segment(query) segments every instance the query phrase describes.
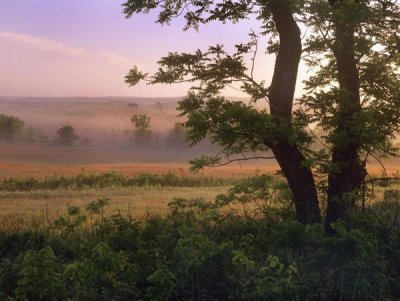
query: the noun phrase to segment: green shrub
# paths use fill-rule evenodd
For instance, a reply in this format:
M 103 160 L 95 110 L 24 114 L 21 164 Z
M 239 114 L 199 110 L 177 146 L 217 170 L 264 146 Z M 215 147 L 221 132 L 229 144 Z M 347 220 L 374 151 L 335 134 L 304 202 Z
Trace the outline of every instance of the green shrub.
M 44 189 L 54 190 L 57 189 L 72 189 L 95 188 L 115 188 L 135 186 L 140 187 L 156 186 L 187 187 L 207 187 L 232 185 L 238 181 L 230 177 L 229 179 L 200 176 L 178 176 L 170 172 L 161 175 L 149 174 L 143 174 L 133 177 L 129 177 L 113 172 L 99 174 L 86 174 L 82 173 L 73 177 L 69 177 L 56 175 L 41 180 L 32 177 L 24 179 L 12 178 L 4 179 L 0 181 L 0 190 L 7 191 L 30 191 Z
M 48 300 L 50 299 L 55 300 L 60 299 L 63 294 L 63 285 L 60 271 L 60 267 L 54 254 L 50 246 L 48 246 L 38 251 L 28 250 L 23 256 L 19 271 L 19 275 L 18 286 L 15 291 L 17 298 L 23 300 Z
M 100 199 L 83 208 L 71 207 L 66 215 L 61 217 L 53 228 L 26 232 L 0 232 L 0 247 L 2 258 L 0 262 L 0 299 L 13 298 L 36 300 L 231 300 L 400 300 L 400 220 L 399 191 L 387 190 L 384 199 L 363 211 L 353 211 L 343 220 L 333 225 L 338 233 L 334 236 L 326 236 L 322 225 L 305 226 L 294 221 L 293 211 L 285 203 L 276 187 L 282 185 L 277 182 L 269 182 L 267 190 L 261 190 L 258 180 L 247 179 L 217 201 L 208 203 L 201 199 L 176 199 L 170 203 L 168 216 L 152 216 L 140 221 L 131 220 L 120 215 L 108 216 L 102 215 L 102 210 L 107 205 L 108 199 Z M 242 204 L 248 205 L 248 214 L 241 214 L 233 207 Z M 258 204 L 261 200 L 268 201 L 260 212 Z M 92 219 L 91 228 L 82 223 Z M 254 204 L 246 197 L 246 193 L 252 195 Z

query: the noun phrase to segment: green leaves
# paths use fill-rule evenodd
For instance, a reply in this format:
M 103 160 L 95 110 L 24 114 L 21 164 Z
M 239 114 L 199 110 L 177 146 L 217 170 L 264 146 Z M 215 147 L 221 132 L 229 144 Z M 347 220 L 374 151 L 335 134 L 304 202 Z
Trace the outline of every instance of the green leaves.
M 160 68 L 155 74 L 150 76 L 146 73 L 142 73 L 135 66 L 126 77 L 126 82 L 131 85 L 135 85 L 144 80 L 151 84 L 159 84 L 157 83 L 169 84 L 187 82 L 195 84 L 189 93 L 196 91 L 204 97 L 212 97 L 218 95 L 225 88 L 232 85 L 239 84 L 241 89 L 246 92 L 251 96 L 254 102 L 262 98 L 267 99 L 269 91 L 265 86 L 265 81 L 257 82 L 253 77 L 254 65 L 249 69 L 245 62 L 250 58 L 254 62 L 258 46 L 257 36 L 252 31 L 249 43 L 236 45 L 236 52 L 232 54 L 228 54 L 224 49 L 223 45 L 210 46 L 208 50 L 204 52 L 199 49 L 192 53 L 170 53 L 158 61 Z
M 190 169 L 191 172 L 197 172 L 205 167 L 213 167 L 221 162 L 221 157 L 217 156 L 201 156 L 201 157 L 190 160 L 189 162 L 191 166 Z
M 71 290 L 75 298 L 86 298 L 94 296 L 99 296 L 113 298 L 110 296 L 119 296 L 121 299 L 126 294 L 133 293 L 137 275 L 134 266 L 128 262 L 128 257 L 122 251 L 116 252 L 109 247 L 106 243 L 101 242 L 94 247 L 89 257 L 82 261 L 77 261 L 70 263 L 65 266 L 64 275 L 65 282 L 71 284 Z M 126 289 L 131 285 L 132 289 Z
M 388 154 L 395 154 L 396 150 L 392 144 L 394 135 L 399 134 L 399 123 L 400 113 L 399 92 L 400 82 L 398 66 L 398 53 L 394 49 L 400 40 L 397 32 L 400 21 L 400 8 L 395 1 L 357 1 L 332 1 L 333 9 L 327 6 L 327 1 L 311 1 L 307 3 L 306 12 L 310 16 L 305 23 L 311 30 L 306 39 L 305 48 L 308 54 L 305 59 L 313 73 L 305 82 L 307 91 L 300 102 L 306 109 L 310 124 L 316 124 L 326 132 L 322 138 L 325 143 L 342 147 L 353 143 L 359 146 L 359 152 L 381 156 Z M 351 116 L 344 117 L 351 108 L 346 101 L 349 95 L 345 89 L 339 87 L 338 83 L 336 61 L 332 55 L 333 45 L 338 38 L 335 34 L 335 29 L 332 25 L 332 20 L 338 20 L 354 30 L 354 49 L 356 56 L 360 87 L 359 92 L 361 99 L 361 111 Z
M 185 0 L 166 0 L 162 1 L 150 0 L 142 0 L 138 1 L 134 0 L 129 0 L 123 4 L 125 17 L 129 18 L 138 13 L 147 13 L 155 9 L 159 8 L 157 22 L 163 24 L 169 24 L 171 20 L 182 15 L 186 23 L 185 29 L 193 28 L 198 29 L 199 25 L 202 24 L 217 20 L 223 22 L 229 21 L 236 22 L 247 17 L 249 13 L 252 13 L 254 4 L 251 0 L 232 0 L 224 1 L 202 0 L 191 1 Z
M 205 97 L 200 93 L 190 92 L 188 96 L 178 105 L 182 116 L 188 118 L 184 124 L 188 129 L 188 140 L 191 144 L 195 144 L 208 137 L 210 138 L 213 143 L 218 144 L 221 148 L 221 153 L 214 158 L 204 157 L 190 162 L 195 165 L 197 170 L 202 166 L 212 166 L 222 162 L 222 159 L 233 160 L 239 159 L 234 155 L 239 155 L 239 158 L 245 159 L 252 154 L 251 157 L 262 157 L 261 153 L 267 151 L 271 145 L 277 144 L 283 141 L 287 141 L 290 143 L 305 146 L 311 142 L 310 137 L 304 129 L 304 122 L 296 119 L 291 125 L 285 120 L 272 116 L 265 110 L 256 109 L 252 104 L 248 104 L 238 101 L 230 101 L 223 97 Z
M 147 289 L 147 295 L 149 299 L 154 300 L 169 300 L 173 295 L 175 291 L 176 287 L 176 277 L 166 266 L 162 266 L 153 273 L 147 279 L 151 285 Z
M 140 82 L 142 80 L 146 79 L 148 73 L 143 73 L 138 70 L 137 66 L 134 66 L 125 77 L 125 82 L 130 86 L 134 86 Z
M 244 59 L 242 54 L 228 55 L 225 51 L 222 45 L 210 46 L 207 52 L 203 52 L 199 49 L 192 54 L 188 53 L 177 54 L 179 53 L 169 53 L 169 55 L 163 58 L 158 62 L 160 66 L 159 70 L 151 79 L 151 83 L 165 83 L 167 84 L 183 82 L 199 82 L 201 89 L 208 93 L 203 94 L 211 95 L 217 93 L 228 84 L 230 84 L 235 80 L 240 80 L 245 78 L 245 74 L 246 68 L 244 64 Z
M 56 257 L 51 247 L 48 246 L 37 252 L 30 250 L 24 254 L 19 273 L 20 277 L 18 283 L 18 287 L 16 290 L 16 294 L 17 298 L 23 300 L 28 299 L 47 300 L 51 299 L 56 300 L 61 300 L 61 298 L 63 291 L 62 279 L 60 271 L 60 267 L 57 262 Z
M 93 228 L 84 228 L 80 231 L 70 231 L 68 236 L 51 228 L 32 231 L 28 233 L 16 231 L 0 231 L 0 298 L 7 300 L 17 299 L 40 300 L 85 300 L 90 299 L 125 300 L 189 300 L 193 298 L 203 300 L 294 300 L 329 299 L 333 296 L 346 300 L 357 299 L 399 300 L 400 256 L 399 191 L 390 189 L 385 192 L 383 203 L 378 200 L 363 213 L 352 210 L 343 220 L 332 225 L 338 231 L 335 236 L 327 237 L 322 224 L 307 226 L 292 221 L 294 216 L 283 210 L 276 210 L 283 204 L 290 205 L 281 194 L 288 190 L 282 180 L 266 175 L 260 177 L 245 179 L 231 190 L 225 200 L 225 205 L 206 202 L 200 199 L 177 199 L 171 203 L 169 213 L 162 216 L 149 216 L 141 220 L 132 220 L 121 215 L 105 217 Z M 268 210 L 258 215 L 241 211 L 238 205 L 248 202 L 250 210 L 262 199 L 269 200 Z M 73 207 L 68 214 L 78 216 L 80 211 Z M 71 252 L 71 245 L 80 245 L 76 252 Z M 97 208 L 102 202 L 94 202 L 90 207 Z M 41 243 L 32 243 L 38 237 L 42 237 Z
M 214 21 L 235 22 L 254 16 L 261 22 L 263 34 L 271 36 L 265 48 L 267 53 L 278 54 L 271 87 L 263 81 L 256 80 L 253 75 L 258 48 L 258 36 L 252 31 L 249 42 L 236 45 L 234 53 L 228 53 L 223 46 L 218 44 L 203 51 L 199 49 L 191 53 L 170 53 L 158 62 L 160 69 L 153 75 L 145 74 L 134 68 L 127 77 L 127 83 L 136 84 L 143 79 L 152 84 L 168 84 L 186 82 L 193 84 L 187 96 L 179 105 L 182 117 L 187 118 L 184 124 L 188 131 L 188 141 L 193 145 L 207 138 L 220 147 L 220 152 L 215 156 L 204 156 L 191 161 L 193 172 L 207 166 L 216 166 L 239 160 L 245 160 L 250 156 L 256 158 L 262 153 L 272 149 L 279 155 L 279 147 L 285 144 L 294 147 L 298 151 L 300 159 L 286 164 L 284 156 L 278 158 L 285 175 L 300 164 L 308 175 L 310 188 L 304 191 L 314 191 L 314 174 L 322 181 L 329 177 L 328 190 L 323 182 L 319 183 L 324 197 L 328 191 L 329 208 L 341 195 L 354 197 L 354 192 L 361 187 L 366 173 L 365 168 L 368 156 L 381 157 L 388 155 L 396 155 L 398 150 L 393 144 L 396 135 L 400 133 L 400 111 L 399 44 L 400 8 L 396 0 L 374 1 L 336 0 L 325 1 L 287 0 L 238 0 L 216 1 L 207 0 L 189 1 L 184 0 L 140 1 L 129 0 L 124 4 L 126 16 L 158 9 L 158 23 L 167 24 L 173 19 L 182 15 L 186 24 L 185 29 L 192 28 L 198 29 L 199 25 Z M 299 101 L 300 109 L 293 110 L 293 93 L 295 85 L 301 46 L 304 60 L 310 69 L 310 76 L 305 82 L 305 92 Z M 250 97 L 251 103 L 236 102 L 222 96 L 228 86 L 238 89 Z M 313 192 L 314 196 L 298 197 L 300 203 L 306 204 L 311 198 L 317 203 L 317 195 Z M 260 109 L 253 103 L 265 99 L 270 109 Z M 299 28 L 305 28 L 302 46 Z M 301 195 L 304 190 L 298 188 L 294 195 Z M 298 182 L 297 178 L 290 186 L 294 190 Z M 335 213 L 344 212 L 347 207 Z M 327 224 L 332 221 L 328 215 Z

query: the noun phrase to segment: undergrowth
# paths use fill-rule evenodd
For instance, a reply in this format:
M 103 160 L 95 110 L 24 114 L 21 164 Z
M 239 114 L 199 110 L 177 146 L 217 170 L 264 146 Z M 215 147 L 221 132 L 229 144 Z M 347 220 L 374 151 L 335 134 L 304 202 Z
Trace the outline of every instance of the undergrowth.
M 166 186 L 177 187 L 202 187 L 223 186 L 232 185 L 238 181 L 234 178 L 220 178 L 209 176 L 185 176 L 187 175 L 178 176 L 171 172 L 160 175 L 154 174 L 142 174 L 132 177 L 125 176 L 121 174 L 113 172 L 98 174 L 89 174 L 81 173 L 76 176 L 69 177 L 61 175 L 56 175 L 42 179 L 30 177 L 24 179 L 14 178 L 4 179 L 0 181 L 0 191 L 28 191 L 44 189 L 50 190 L 61 189 L 104 188 L 110 188 L 129 187 L 134 186 L 138 187 L 157 186 L 162 187 Z
M 338 234 L 330 238 L 326 236 L 322 225 L 305 226 L 294 221 L 294 214 L 287 188 L 280 182 L 266 176 L 244 180 L 230 190 L 228 194 L 219 196 L 215 202 L 205 202 L 201 199 L 176 199 L 170 202 L 168 216 L 150 216 L 145 220 L 138 221 L 118 215 L 108 216 L 103 213 L 108 199 L 97 200 L 84 207 L 70 207 L 67 213 L 45 229 L 36 231 L 0 232 L 0 300 L 11 300 L 258 300 L 400 300 L 400 217 L 400 191 L 387 189 L 383 198 L 361 211 L 354 210 L 334 226 Z

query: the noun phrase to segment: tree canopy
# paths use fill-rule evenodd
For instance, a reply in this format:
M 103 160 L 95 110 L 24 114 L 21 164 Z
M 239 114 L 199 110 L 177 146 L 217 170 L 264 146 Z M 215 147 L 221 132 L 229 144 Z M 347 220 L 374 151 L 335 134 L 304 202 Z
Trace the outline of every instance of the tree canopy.
M 249 153 L 257 154 L 272 150 L 292 191 L 298 221 L 306 224 L 321 222 L 320 204 L 327 202 L 327 212 L 325 222 L 328 233 L 333 233 L 331 223 L 344 216 L 348 209 L 355 207 L 359 190 L 365 186 L 366 164 L 371 157 L 378 158 L 397 155 L 398 151 L 393 142 L 400 129 L 400 58 L 399 49 L 400 7 L 396 0 L 231 0 L 227 1 L 129 0 L 124 4 L 124 12 L 127 17 L 156 10 L 159 14 L 156 21 L 162 24 L 169 24 L 174 18 L 183 17 L 186 22 L 185 29 L 193 28 L 197 30 L 201 25 L 213 22 L 238 22 L 243 19 L 254 17 L 260 21 L 259 32 L 250 32 L 250 40 L 237 45 L 235 53 L 228 53 L 222 44 L 211 46 L 206 50 L 196 50 L 192 53 L 170 53 L 159 61 L 159 70 L 154 74 L 144 73 L 134 66 L 126 77 L 126 82 L 133 86 L 143 79 L 151 84 L 164 83 L 192 82 L 193 86 L 179 106 L 182 116 L 187 118 L 185 125 L 189 130 L 189 141 L 194 144 L 208 136 L 221 147 L 222 152 L 214 157 L 203 157 L 192 161 L 194 169 L 217 165 L 223 160 L 247 159 Z M 266 36 L 270 40 L 264 47 L 265 51 L 276 56 L 273 78 L 271 82 L 257 81 L 253 75 L 256 65 L 256 54 L 260 50 L 258 36 Z M 294 95 L 299 64 L 302 59 L 307 64 L 310 76 L 305 82 L 304 95 L 296 101 Z M 236 102 L 223 97 L 224 88 L 232 85 L 247 93 L 251 99 L 250 103 Z M 262 101 L 268 103 L 269 109 L 259 110 L 253 104 Z M 313 146 L 317 141 L 322 147 L 316 150 Z M 324 134 L 316 135 L 317 130 Z
M 152 132 L 150 123 L 151 121 L 151 117 L 145 114 L 134 114 L 131 118 L 131 122 L 132 122 L 134 126 L 134 130 L 128 129 L 124 131 L 125 135 L 132 136 L 137 144 L 141 145 L 147 145 L 151 144 L 152 140 L 152 136 L 153 132 Z
M 21 136 L 24 125 L 24 121 L 17 117 L 9 115 L 1 114 L 0 115 L 0 140 L 6 141 L 8 142 L 12 142 L 14 141 Z
M 78 139 L 79 141 L 79 137 L 76 135 L 75 130 L 72 126 L 68 125 L 61 127 L 57 132 L 58 138 L 59 136 L 58 143 L 61 145 L 66 146 L 70 146 L 74 144 Z

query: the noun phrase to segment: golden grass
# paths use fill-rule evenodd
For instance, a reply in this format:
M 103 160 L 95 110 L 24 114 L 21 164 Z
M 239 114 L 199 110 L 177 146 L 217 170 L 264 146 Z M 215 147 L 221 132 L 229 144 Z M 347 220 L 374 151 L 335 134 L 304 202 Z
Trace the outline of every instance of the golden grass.
M 133 163 L 116 163 L 80 164 L 20 163 L 6 162 L 0 161 L 0 178 L 19 178 L 34 177 L 43 178 L 59 174 L 67 176 L 74 176 L 84 171 L 88 173 L 95 173 L 116 172 L 128 176 L 136 176 L 143 173 L 158 174 L 163 174 L 171 171 L 177 175 L 189 175 L 189 163 L 147 163 L 143 162 Z M 236 177 L 267 173 L 273 173 L 279 169 L 278 164 L 266 164 L 262 162 L 257 163 L 240 164 L 242 165 L 234 164 L 217 168 L 207 169 L 200 172 L 200 175 L 206 175 L 218 177 Z M 382 167 L 377 164 L 371 164 L 367 166 L 371 175 L 378 175 L 382 174 Z M 386 171 L 390 174 L 400 170 L 400 165 L 396 164 L 387 164 Z
M 52 191 L 48 190 L 25 192 L 0 192 L 0 225 L 11 224 L 28 224 L 52 221 L 59 216 L 65 213 L 68 205 L 84 206 L 90 202 L 102 197 L 106 197 L 111 199 L 108 213 L 112 214 L 120 210 L 122 214 L 140 218 L 147 214 L 164 214 L 168 203 L 175 197 L 191 198 L 200 197 L 210 201 L 214 199 L 217 194 L 227 191 L 229 187 L 195 188 L 175 187 L 171 188 L 165 187 L 129 187 L 131 188 L 105 189 L 59 190 Z M 87 173 L 95 173 L 116 172 L 128 176 L 136 176 L 143 173 L 160 174 L 171 172 L 179 176 L 189 175 L 189 164 L 181 162 L 138 162 L 126 163 L 86 163 L 86 159 L 73 164 L 65 163 L 61 160 L 44 163 L 34 159 L 42 151 L 51 151 L 54 158 L 58 156 L 62 157 L 75 150 L 78 156 L 82 156 L 82 149 L 72 150 L 50 147 L 43 148 L 39 147 L 35 148 L 35 153 L 32 153 L 33 148 L 24 149 L 23 147 L 0 147 L 0 180 L 6 178 L 24 178 L 29 177 L 42 178 L 52 176 L 56 174 L 68 176 L 78 175 L 83 170 Z M 280 168 L 274 161 L 259 161 L 242 164 L 234 164 L 218 168 L 210 169 L 201 172 L 200 175 L 219 177 L 242 177 L 256 174 L 273 173 Z M 381 175 L 382 169 L 378 162 L 372 162 L 368 167 L 371 175 Z M 389 174 L 400 169 L 400 163 L 396 161 L 386 162 L 386 169 Z M 21 160 L 9 161 L 6 157 L 11 156 L 17 151 Z M 377 192 L 380 197 L 383 190 L 378 189 Z
M 0 162 L 0 178 L 16 178 L 37 177 L 42 178 L 52 176 L 55 174 L 61 174 L 67 176 L 74 176 L 83 171 L 90 173 L 95 173 L 116 172 L 128 176 L 134 176 L 145 173 L 156 174 L 163 174 L 168 172 L 172 172 L 177 175 L 189 175 L 189 163 L 113 163 L 91 164 L 52 164 L 30 163 L 20 163 Z M 251 175 L 258 173 L 270 173 L 274 172 L 278 169 L 278 165 L 253 164 L 247 164 L 226 166 L 202 171 L 199 175 L 206 175 L 220 177 L 237 177 Z
M 175 197 L 187 198 L 187 199 L 199 197 L 203 198 L 208 201 L 214 200 L 216 196 L 221 193 L 225 193 L 230 187 L 195 188 L 179 187 L 131 187 L 130 188 L 104 189 L 64 190 L 56 190 L 54 191 L 46 190 L 27 192 L 0 192 L 0 226 L 6 227 L 15 226 L 30 225 L 33 223 L 45 223 L 52 222 L 58 217 L 66 213 L 68 206 L 78 206 L 83 207 L 93 201 L 103 197 L 110 198 L 107 214 L 114 214 L 119 212 L 125 216 L 130 216 L 136 219 L 140 219 L 149 214 L 164 214 L 167 208 L 167 204 Z

